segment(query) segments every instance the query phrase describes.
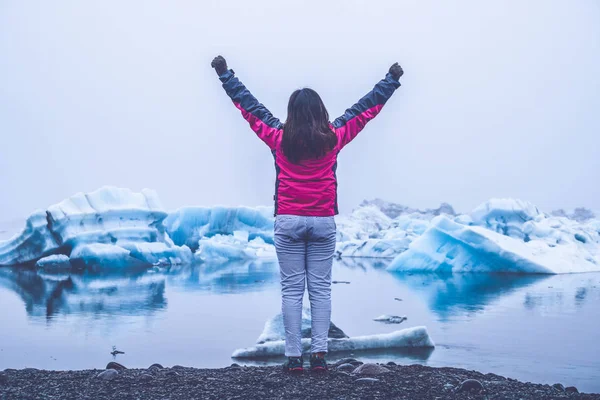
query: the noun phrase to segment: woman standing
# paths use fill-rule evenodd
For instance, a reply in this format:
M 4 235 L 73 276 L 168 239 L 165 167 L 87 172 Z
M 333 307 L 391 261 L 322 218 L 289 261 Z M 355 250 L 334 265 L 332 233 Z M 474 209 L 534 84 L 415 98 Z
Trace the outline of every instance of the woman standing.
M 314 90 L 307 88 L 294 91 L 289 99 L 287 120 L 283 124 L 270 113 L 268 109 L 258 101 L 228 68 L 225 59 L 219 55 L 210 64 L 216 71 L 226 92 L 260 139 L 269 147 L 274 158 L 276 171 L 275 196 L 275 245 L 280 268 L 282 292 L 282 311 L 286 335 L 285 355 L 289 358 L 283 368 L 289 372 L 301 372 L 303 368 L 301 336 L 302 303 L 306 283 L 311 307 L 312 331 L 310 365 L 311 371 L 324 371 L 328 368 L 325 359 L 331 311 L 331 271 L 336 239 L 336 227 L 334 216 L 338 213 L 336 172 L 338 154 L 381 110 L 384 105 L 400 85 L 399 78 L 404 74 L 397 62 L 391 66 L 387 75 L 365 96 L 332 123 L 320 97 Z

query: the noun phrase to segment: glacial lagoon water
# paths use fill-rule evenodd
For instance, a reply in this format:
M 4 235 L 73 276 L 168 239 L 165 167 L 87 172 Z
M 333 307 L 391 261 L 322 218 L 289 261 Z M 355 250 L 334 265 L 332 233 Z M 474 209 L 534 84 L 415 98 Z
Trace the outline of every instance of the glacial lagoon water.
M 232 363 L 231 354 L 236 348 L 253 346 L 267 319 L 280 311 L 278 268 L 276 264 L 233 263 L 219 266 L 206 265 L 146 271 L 113 271 L 105 275 L 46 275 L 23 269 L 0 268 L 0 368 L 81 369 L 102 368 L 113 359 L 129 367 L 146 367 L 156 362 L 168 366 L 223 367 Z M 451 366 L 490 372 L 525 381 L 553 384 L 557 382 L 578 387 L 580 391 L 600 393 L 600 273 L 549 276 L 476 274 L 395 274 L 387 272 L 382 261 L 355 260 L 334 263 L 333 280 L 351 282 L 333 285 L 333 321 L 350 336 L 389 332 L 406 327 L 425 325 L 436 345 L 435 350 L 376 352 L 355 355 L 363 360 L 390 361 L 405 364 L 418 363 L 434 366 Z M 372 320 L 382 314 L 406 316 L 408 320 L 399 325 L 386 325 Z M 275 363 L 281 360 L 243 360 L 245 364 Z M 126 353 L 115 357 L 110 354 L 113 345 Z

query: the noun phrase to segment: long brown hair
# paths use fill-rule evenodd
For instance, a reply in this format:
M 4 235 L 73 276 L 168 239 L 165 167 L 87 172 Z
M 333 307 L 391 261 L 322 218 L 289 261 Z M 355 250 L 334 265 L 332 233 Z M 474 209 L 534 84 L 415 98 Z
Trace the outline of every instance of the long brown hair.
M 336 146 L 338 140 L 329 123 L 329 115 L 323 102 L 317 92 L 309 88 L 295 90 L 290 97 L 288 105 L 288 115 L 284 127 L 282 142 L 282 149 L 284 154 L 291 162 L 296 163 L 306 159 L 317 159 L 324 156 Z

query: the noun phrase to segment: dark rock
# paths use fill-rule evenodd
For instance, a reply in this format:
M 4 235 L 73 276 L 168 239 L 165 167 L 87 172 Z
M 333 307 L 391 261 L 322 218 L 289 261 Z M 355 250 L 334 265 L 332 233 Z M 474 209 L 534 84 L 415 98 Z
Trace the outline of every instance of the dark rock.
M 557 390 L 563 392 L 565 391 L 565 387 L 561 384 L 559 383 L 555 383 L 552 387 Z
M 102 372 L 97 375 L 97 378 L 108 381 L 111 380 L 112 380 L 118 376 L 118 371 L 114 369 L 108 369 Z
M 570 393 L 579 393 L 577 388 L 573 386 L 570 386 L 565 388 L 565 392 Z
M 389 362 L 385 365 L 392 366 L 396 366 L 397 364 L 395 362 L 391 361 Z
M 180 369 L 178 370 L 182 369 L 184 369 L 186 368 L 180 365 L 175 365 L 171 368 L 174 369 Z
M 346 363 L 336 367 L 336 370 L 340 371 L 344 371 L 351 372 L 355 370 L 356 368 L 357 367 L 352 364 L 348 363 Z
M 352 374 L 366 375 L 375 376 L 391 372 L 388 368 L 387 368 L 378 364 L 367 363 L 362 365 L 361 365 L 354 370 Z
M 374 378 L 370 378 L 366 377 L 368 378 L 360 378 L 356 380 L 355 379 L 355 383 L 372 383 L 379 382 L 379 379 Z
M 155 367 L 159 369 L 164 369 L 164 368 L 161 364 L 155 363 L 151 365 L 148 369 Z
M 481 382 L 477 380 L 473 379 L 468 379 L 464 381 L 458 386 L 458 387 L 456 391 L 459 392 L 470 391 L 472 390 L 479 391 L 483 389 L 483 386 Z
M 118 371 L 122 371 L 128 369 L 124 366 L 116 362 L 109 362 L 106 367 L 106 369 L 113 369 Z
M 0 385 L 4 385 L 8 383 L 8 378 L 6 374 L 4 373 L 0 373 Z
M 345 358 L 336 362 L 333 366 L 336 367 L 340 366 L 340 365 L 348 363 L 354 365 L 355 367 L 360 365 L 363 364 L 363 363 L 353 358 Z
M 145 382 L 153 380 L 155 378 L 151 375 L 146 373 L 144 373 L 140 375 L 139 378 L 140 381 Z
M 233 363 L 229 366 L 232 367 L 240 367 L 241 369 L 241 366 L 240 365 L 236 363 Z

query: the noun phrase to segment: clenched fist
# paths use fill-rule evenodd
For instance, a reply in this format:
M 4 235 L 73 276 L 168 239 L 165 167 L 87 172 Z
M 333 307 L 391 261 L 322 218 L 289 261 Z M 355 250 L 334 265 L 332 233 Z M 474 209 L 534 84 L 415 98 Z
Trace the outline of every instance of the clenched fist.
M 211 63 L 211 67 L 213 67 L 218 75 L 220 76 L 225 73 L 228 69 L 227 64 L 225 58 L 220 55 L 216 57 L 215 57 Z

